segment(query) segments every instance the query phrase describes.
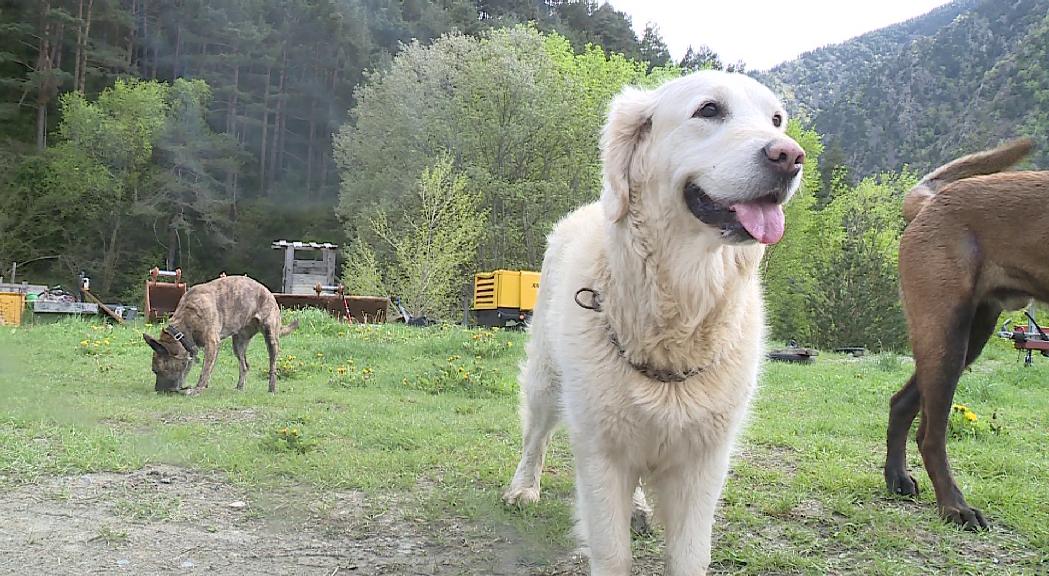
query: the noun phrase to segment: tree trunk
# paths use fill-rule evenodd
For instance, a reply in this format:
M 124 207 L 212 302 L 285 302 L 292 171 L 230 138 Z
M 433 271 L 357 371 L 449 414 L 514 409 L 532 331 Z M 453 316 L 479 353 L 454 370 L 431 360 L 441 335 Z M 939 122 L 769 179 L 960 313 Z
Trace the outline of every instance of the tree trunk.
M 80 85 L 80 78 L 81 52 L 83 43 L 84 27 L 83 13 L 84 9 L 84 0 L 78 0 L 77 7 L 77 30 L 75 51 L 74 58 L 75 62 L 74 71 L 74 89 Z
M 320 156 L 321 159 L 319 191 L 323 193 L 327 188 L 327 184 L 329 172 L 329 160 L 332 156 L 333 145 L 331 135 L 330 125 L 326 125 L 325 135 L 324 139 L 325 147 Z M 338 61 L 332 66 L 329 94 L 335 95 L 338 78 Z M 334 109 L 334 97 L 328 97 L 328 112 L 327 117 L 329 120 L 336 117 Z
M 82 44 L 78 48 L 77 68 L 79 72 L 78 82 L 76 88 L 82 95 L 85 91 L 86 83 L 86 78 L 88 43 L 92 19 L 93 5 L 93 0 L 88 0 L 86 19 L 83 25 L 83 32 L 81 40 Z
M 103 242 L 104 254 L 103 252 L 101 287 L 100 292 L 104 294 L 109 292 L 112 288 L 119 251 L 118 250 L 119 233 L 121 221 L 118 214 L 112 227 L 108 243 Z
M 130 73 L 141 59 L 135 57 L 137 33 L 139 24 L 139 0 L 131 0 L 130 10 L 131 24 L 128 35 L 126 63 L 127 69 Z
M 236 118 L 238 101 L 239 81 L 239 77 L 240 65 L 235 64 L 233 74 L 233 86 L 227 101 L 227 113 L 226 132 L 231 135 L 235 135 L 236 131 Z
M 175 270 L 177 266 L 178 248 L 178 232 L 175 219 L 173 216 L 168 224 L 169 232 L 167 257 L 165 262 L 166 270 Z
M 267 137 L 269 118 L 269 104 L 270 86 L 272 70 L 272 64 L 267 64 L 266 82 L 263 103 L 261 130 L 261 137 L 259 159 L 260 164 L 259 173 L 259 191 L 260 195 L 265 194 L 266 190 L 266 162 L 268 149 L 267 146 Z
M 176 26 L 175 48 L 172 65 L 172 80 L 173 80 L 179 77 L 179 69 L 181 52 L 182 42 L 182 27 L 180 21 Z
M 279 173 L 279 168 L 280 160 L 279 156 L 280 148 L 283 139 L 282 135 L 284 124 L 285 95 L 287 71 L 287 48 L 285 43 L 282 52 L 282 60 L 278 91 L 278 98 L 276 106 L 274 121 L 274 132 L 271 145 L 269 162 L 268 166 L 269 170 L 269 176 L 268 180 L 271 184 L 276 181 Z
M 53 83 L 52 72 L 52 66 L 51 25 L 49 21 L 49 15 L 51 7 L 50 0 L 40 0 L 39 42 L 37 59 L 35 71 L 38 75 L 36 106 L 37 111 L 36 130 L 37 149 L 43 151 L 46 147 L 47 108 L 51 98 L 51 87 Z
M 232 87 L 231 92 L 228 98 L 227 113 L 226 131 L 232 138 L 237 139 L 237 123 L 236 119 L 238 100 L 240 63 L 234 65 Z M 226 167 L 226 189 L 231 198 L 230 213 L 230 218 L 235 224 L 237 220 L 237 201 L 236 178 L 237 169 L 232 163 Z
M 148 0 L 143 0 L 144 4 L 143 13 L 143 39 L 145 55 L 148 59 L 149 55 L 149 44 L 156 44 L 150 41 L 148 30 L 149 15 Z M 154 45 L 150 62 L 150 78 L 155 80 L 157 75 L 158 65 L 158 48 Z
M 313 166 L 314 153 L 316 130 L 316 117 L 315 113 L 316 105 L 316 99 L 311 96 L 310 97 L 309 124 L 309 130 L 306 163 L 306 172 L 305 191 L 307 196 L 312 198 Z

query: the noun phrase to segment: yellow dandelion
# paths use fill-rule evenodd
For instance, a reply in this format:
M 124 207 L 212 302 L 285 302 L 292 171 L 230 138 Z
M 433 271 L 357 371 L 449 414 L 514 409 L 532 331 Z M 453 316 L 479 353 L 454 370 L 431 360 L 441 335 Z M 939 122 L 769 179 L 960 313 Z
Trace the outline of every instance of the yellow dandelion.
M 977 414 L 971 411 L 965 411 L 964 416 L 968 422 L 975 422 L 978 418 Z

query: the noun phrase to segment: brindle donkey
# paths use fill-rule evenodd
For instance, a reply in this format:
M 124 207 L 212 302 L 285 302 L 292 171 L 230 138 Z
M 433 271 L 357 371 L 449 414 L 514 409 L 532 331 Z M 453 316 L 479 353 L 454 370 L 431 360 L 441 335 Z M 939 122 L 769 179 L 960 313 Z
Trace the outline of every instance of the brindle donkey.
M 158 339 L 143 333 L 144 340 L 153 348 L 152 370 L 156 375 L 155 390 L 159 392 L 183 391 L 184 381 L 201 345 L 205 349 L 204 364 L 197 385 L 187 390 L 189 394 L 198 394 L 207 388 L 221 341 L 232 336 L 234 351 L 240 363 L 239 379 L 236 388 L 243 389 L 249 366 L 246 356 L 247 345 L 255 334 L 261 331 L 265 339 L 269 355 L 269 392 L 276 392 L 276 361 L 279 351 L 279 338 L 297 328 L 298 321 L 282 327 L 279 308 L 271 292 L 261 284 L 246 276 L 228 276 L 192 287 L 186 293 Z
M 906 195 L 903 212 L 908 224 L 900 240 L 899 259 L 901 288 L 916 370 L 905 386 L 892 397 L 887 437 L 887 455 L 884 472 L 889 491 L 915 496 L 919 487 L 906 468 L 906 441 L 911 424 L 920 409 L 921 419 L 916 438 L 923 462 L 932 482 L 941 515 L 969 530 L 988 527 L 980 510 L 969 507 L 953 478 L 945 449 L 947 423 L 957 382 L 963 370 L 980 355 L 1003 310 L 1021 308 L 1032 299 L 1049 302 L 1049 172 L 1000 172 L 1022 159 L 1031 149 L 1031 140 L 1023 139 L 1006 143 L 998 148 L 962 157 L 931 172 Z

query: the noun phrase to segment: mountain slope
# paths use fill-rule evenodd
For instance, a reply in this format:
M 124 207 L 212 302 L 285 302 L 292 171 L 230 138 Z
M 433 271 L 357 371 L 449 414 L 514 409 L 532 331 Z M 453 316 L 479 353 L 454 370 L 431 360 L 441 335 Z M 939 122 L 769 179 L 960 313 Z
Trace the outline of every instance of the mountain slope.
M 1040 142 L 1032 163 L 1049 168 L 1049 35 L 1049 0 L 959 0 L 918 18 L 853 39 L 842 44 L 813 51 L 769 71 L 763 79 L 779 89 L 794 110 L 809 118 L 832 150 L 838 150 L 855 178 L 886 170 L 897 170 L 907 163 L 920 172 L 963 153 L 990 146 L 1002 139 L 1022 134 L 1034 136 Z

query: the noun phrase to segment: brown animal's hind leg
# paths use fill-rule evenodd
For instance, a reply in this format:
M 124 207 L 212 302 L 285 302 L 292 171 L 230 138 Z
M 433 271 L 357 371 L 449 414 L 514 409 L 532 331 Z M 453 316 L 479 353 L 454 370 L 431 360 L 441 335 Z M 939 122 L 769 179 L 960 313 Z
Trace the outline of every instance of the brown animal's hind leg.
M 957 383 L 965 366 L 977 356 L 989 336 L 987 325 L 992 327 L 996 316 L 989 318 L 994 310 L 990 307 L 980 306 L 975 313 L 961 313 L 955 326 L 959 329 L 948 334 L 969 334 L 964 348 L 954 345 L 947 339 L 934 346 L 924 346 L 920 356 L 919 351 L 915 349 L 917 383 L 921 393 L 921 409 L 922 417 L 917 436 L 918 443 L 925 467 L 932 481 L 941 515 L 968 530 L 987 528 L 987 524 L 981 512 L 968 505 L 953 478 L 946 451 L 947 424 Z M 928 342 L 929 334 L 920 340 Z
M 276 393 L 276 363 L 280 348 L 279 341 L 279 325 L 275 328 L 272 326 L 267 326 L 263 328 L 263 335 L 267 346 L 269 357 L 269 393 Z
M 887 454 L 884 472 L 887 487 L 890 492 L 903 495 L 917 495 L 919 491 L 916 481 L 906 468 L 906 440 L 911 425 L 920 407 L 922 397 L 914 374 L 902 389 L 895 394 L 891 401 L 890 415 L 887 436 Z M 967 367 L 979 356 L 995 328 L 997 320 L 1001 312 L 1001 308 L 994 304 L 984 303 L 978 306 L 972 320 L 963 366 Z M 920 445 L 926 428 L 920 428 L 918 440 Z M 982 518 L 979 511 L 974 510 L 975 515 Z M 950 400 L 953 404 L 953 387 Z
M 906 467 L 906 446 L 908 433 L 920 407 L 921 396 L 916 383 L 916 375 L 912 375 L 905 386 L 891 398 L 887 436 L 887 453 L 884 471 L 886 485 L 889 491 L 896 494 L 913 496 L 918 494 L 918 484 Z
M 1002 311 L 1001 307 L 995 304 L 987 303 L 982 303 L 978 306 L 974 316 L 970 332 L 970 336 L 966 353 L 965 368 L 978 358 L 989 339 L 994 333 L 997 321 Z
M 243 390 L 247 374 L 250 368 L 246 355 L 246 352 L 251 339 L 257 331 L 253 328 L 248 328 L 232 336 L 233 349 L 235 354 L 239 361 L 240 367 L 238 382 L 236 386 L 236 390 Z

